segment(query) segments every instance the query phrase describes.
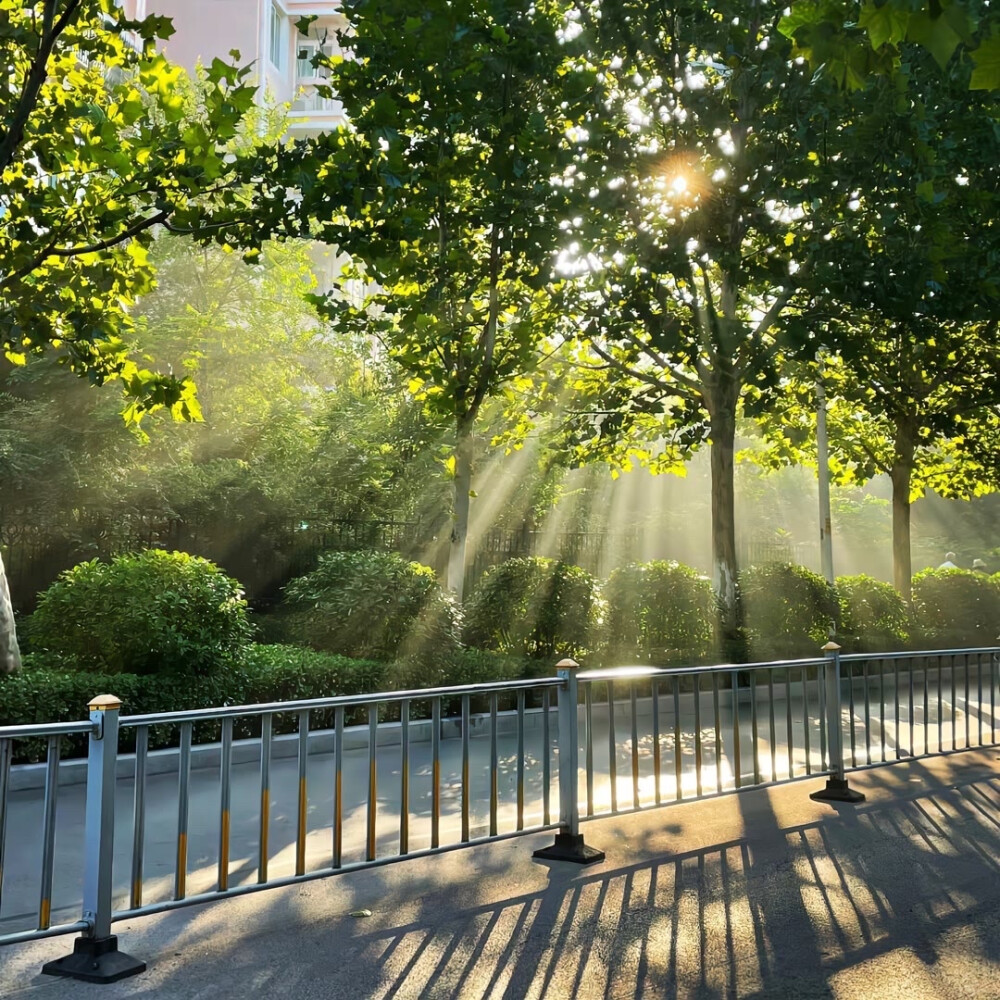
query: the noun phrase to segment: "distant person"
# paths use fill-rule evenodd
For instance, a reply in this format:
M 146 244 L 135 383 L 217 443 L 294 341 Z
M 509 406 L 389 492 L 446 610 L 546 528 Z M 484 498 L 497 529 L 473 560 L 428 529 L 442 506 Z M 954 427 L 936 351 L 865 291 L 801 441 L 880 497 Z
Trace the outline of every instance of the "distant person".
M 985 563 L 981 558 L 977 558 L 973 560 L 972 569 L 975 572 L 986 574 L 989 572 Z
M 959 568 L 955 562 L 956 556 L 955 552 L 947 552 L 945 556 L 945 561 L 937 569 L 955 569 Z

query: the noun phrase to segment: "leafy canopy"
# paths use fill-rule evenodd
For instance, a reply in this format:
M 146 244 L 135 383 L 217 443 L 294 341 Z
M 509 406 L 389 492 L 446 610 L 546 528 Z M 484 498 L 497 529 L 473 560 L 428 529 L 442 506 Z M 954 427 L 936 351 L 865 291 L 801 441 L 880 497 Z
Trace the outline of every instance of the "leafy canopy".
M 166 405 L 179 416 L 197 419 L 198 409 L 191 381 L 142 369 L 126 356 L 132 306 L 154 283 L 146 250 L 157 225 L 186 230 L 197 229 L 199 206 L 210 203 L 233 213 L 243 197 L 235 185 L 234 151 L 242 119 L 252 104 L 253 87 L 245 83 L 246 72 L 215 60 L 194 92 L 181 71 L 156 51 L 157 42 L 173 32 L 168 18 L 153 16 L 131 21 L 113 0 L 0 0 L 0 58 L 5 70 L 0 93 L 0 321 L 3 353 L 14 363 L 23 363 L 27 356 L 53 348 L 70 368 L 97 383 L 119 377 L 132 404 L 126 415 L 137 420 L 144 411 Z

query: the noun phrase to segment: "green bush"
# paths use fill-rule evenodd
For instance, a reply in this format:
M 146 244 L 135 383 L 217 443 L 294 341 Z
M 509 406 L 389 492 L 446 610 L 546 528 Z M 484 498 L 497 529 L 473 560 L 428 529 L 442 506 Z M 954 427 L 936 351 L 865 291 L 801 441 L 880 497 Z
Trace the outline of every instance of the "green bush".
M 206 559 L 180 552 L 152 550 L 120 556 L 107 563 L 91 560 L 66 571 L 39 598 L 38 607 L 27 622 L 26 635 L 31 649 L 55 656 L 79 668 L 110 674 L 129 673 L 142 675 L 162 672 L 187 675 L 205 675 L 237 661 L 253 634 L 239 584 Z
M 997 637 L 1000 632 L 1000 581 L 995 577 L 960 569 L 940 570 L 931 569 L 916 574 L 913 579 L 913 599 L 914 619 L 919 644 L 939 648 L 962 648 L 997 645 Z
M 432 671 L 415 659 L 395 664 L 353 659 L 294 646 L 251 646 L 242 662 L 224 672 L 197 678 L 166 675 L 103 674 L 54 668 L 51 660 L 33 653 L 26 656 L 23 671 L 0 676 L 0 726 L 82 720 L 93 695 L 112 692 L 123 701 L 123 714 L 132 715 L 363 694 L 406 689 L 493 682 L 531 676 L 537 663 L 480 651 L 455 650 L 442 656 Z M 17 762 L 44 760 L 45 740 L 16 740 L 14 747 Z M 177 726 L 160 725 L 149 729 L 150 749 L 178 745 Z M 234 736 L 239 739 L 260 736 L 259 716 L 234 719 Z M 62 758 L 85 756 L 87 736 L 63 736 Z M 193 735 L 195 743 L 218 740 L 220 727 L 217 722 L 196 723 Z M 278 713 L 274 716 L 274 734 L 296 732 L 298 722 L 296 713 Z M 312 729 L 330 728 L 335 722 L 332 708 L 312 711 L 310 723 Z M 430 703 L 413 699 L 410 718 L 430 717 Z M 347 725 L 367 721 L 366 705 L 345 712 Z M 379 707 L 379 720 L 399 718 L 399 705 L 385 704 Z M 134 728 L 123 728 L 120 746 L 124 753 L 134 748 Z M 458 696 L 444 701 L 443 714 L 458 714 L 462 705 Z M 473 697 L 471 711 L 488 710 L 488 697 Z M 515 696 L 501 696 L 498 708 L 513 707 Z
M 817 655 L 835 627 L 838 611 L 836 592 L 822 577 L 802 567 L 789 564 L 752 566 L 741 574 L 740 585 L 746 633 L 751 660 L 764 660 Z
M 601 604 L 596 579 L 579 567 L 541 557 L 523 557 L 508 560 L 490 569 L 484 574 L 466 605 L 464 639 L 468 646 L 516 655 L 551 658 L 559 656 L 582 656 L 596 647 L 601 620 Z
M 904 649 L 908 641 L 910 632 L 910 616 L 905 602 L 890 584 L 865 575 L 837 577 L 836 585 L 840 617 L 837 640 L 847 652 L 878 652 Z
M 303 643 L 320 650 L 371 659 L 390 660 L 398 656 L 435 656 L 459 646 L 459 612 L 453 600 L 440 589 L 432 569 L 392 553 L 369 551 L 324 553 L 314 571 L 290 582 L 285 589 L 284 635 L 291 641 Z
M 605 626 L 606 642 L 602 657 L 607 664 L 634 662 L 658 665 L 675 665 L 703 661 L 712 650 L 714 601 L 709 581 L 692 569 L 676 562 L 653 561 L 626 565 L 612 572 L 603 589 L 607 606 Z

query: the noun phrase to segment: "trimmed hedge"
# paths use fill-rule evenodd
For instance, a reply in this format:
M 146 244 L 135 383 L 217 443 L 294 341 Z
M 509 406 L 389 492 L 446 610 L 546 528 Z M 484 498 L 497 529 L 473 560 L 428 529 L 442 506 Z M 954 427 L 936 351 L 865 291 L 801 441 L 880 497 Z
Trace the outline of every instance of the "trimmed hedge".
M 601 605 L 597 580 L 581 568 L 543 557 L 523 557 L 508 560 L 485 572 L 464 608 L 465 618 L 464 640 L 469 646 L 511 654 L 537 657 L 582 656 L 596 647 L 601 620 Z
M 936 648 L 957 648 L 998 645 L 997 637 L 1000 632 L 1000 582 L 998 578 L 962 569 L 931 570 L 916 574 L 913 579 L 913 601 L 915 628 L 918 644 Z
M 840 621 L 837 637 L 845 652 L 878 652 L 904 649 L 909 639 L 912 624 L 906 603 L 890 584 L 865 575 L 837 577 L 836 588 L 839 605 Z
M 702 662 L 712 652 L 714 600 L 710 582 L 691 568 L 675 562 L 652 561 L 645 563 L 631 563 L 612 572 L 604 588 L 606 604 L 605 629 L 606 638 L 601 659 L 609 665 L 625 662 L 666 666 Z
M 459 611 L 453 599 L 442 591 L 431 568 L 405 559 L 394 553 L 371 551 L 328 552 L 321 555 L 317 569 L 289 583 L 285 589 L 283 630 L 286 639 L 331 653 L 390 661 L 398 656 L 435 657 L 459 646 Z
M 245 650 L 253 634 L 240 585 L 207 559 L 176 551 L 150 550 L 117 557 L 107 564 L 93 559 L 64 572 L 40 597 L 37 608 L 26 623 L 25 634 L 31 649 L 62 659 L 67 666 L 107 674 L 129 673 L 143 675 L 163 672 L 203 676 L 235 662 Z
M 746 635 L 751 661 L 816 656 L 836 625 L 838 608 L 836 591 L 820 576 L 802 567 L 789 564 L 776 564 L 749 568 L 741 574 L 740 581 Z
M 51 661 L 29 654 L 20 673 L 0 675 L 0 726 L 84 720 L 87 704 L 95 694 L 113 693 L 123 701 L 123 714 L 130 715 L 369 693 L 406 689 L 489 682 L 535 675 L 537 664 L 480 651 L 452 651 L 439 658 L 435 671 L 428 675 L 416 660 L 394 664 L 344 657 L 291 646 L 253 646 L 242 663 L 209 676 L 184 678 L 174 675 L 107 674 L 52 668 Z M 14 758 L 19 762 L 44 760 L 45 740 L 17 740 Z M 177 744 L 177 727 L 159 726 L 150 729 L 149 743 L 151 750 Z M 86 736 L 63 736 L 62 758 L 86 755 Z M 234 719 L 235 738 L 259 737 L 260 724 L 257 718 Z M 208 721 L 194 725 L 195 743 L 219 739 L 219 725 Z M 298 720 L 293 713 L 275 715 L 274 733 L 296 732 Z M 313 711 L 310 725 L 317 729 L 333 726 L 333 710 Z M 347 711 L 348 725 L 367 721 L 367 707 Z M 134 748 L 134 730 L 122 731 L 121 749 L 125 752 Z M 380 720 L 398 718 L 398 705 L 380 706 Z M 429 716 L 429 704 L 413 701 L 411 717 Z M 445 713 L 460 711 L 460 698 L 444 705 Z M 473 711 L 488 709 L 488 700 L 479 699 Z

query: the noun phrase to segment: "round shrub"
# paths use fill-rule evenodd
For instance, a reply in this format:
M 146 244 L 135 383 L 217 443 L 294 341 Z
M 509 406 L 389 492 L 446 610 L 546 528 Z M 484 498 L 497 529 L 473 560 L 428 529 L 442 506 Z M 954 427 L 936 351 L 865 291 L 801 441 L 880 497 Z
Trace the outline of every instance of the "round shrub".
M 40 596 L 38 606 L 28 621 L 26 631 L 32 650 L 53 655 L 70 667 L 109 673 L 151 674 L 160 672 L 204 675 L 233 662 L 242 654 L 253 633 L 240 585 L 210 561 L 186 553 L 150 550 L 117 557 L 108 563 L 88 560 L 65 572 Z
M 398 656 L 432 656 L 456 648 L 459 643 L 459 614 L 453 599 L 442 591 L 431 568 L 390 553 L 373 551 L 325 552 L 315 570 L 289 583 L 285 589 L 285 634 L 290 641 L 306 644 L 320 650 L 377 660 L 390 660 Z
M 910 619 L 906 604 L 895 589 L 889 584 L 866 575 L 837 577 L 836 585 L 840 617 L 837 641 L 849 652 L 877 652 L 903 649 L 909 639 Z
M 913 607 L 914 621 L 920 644 L 943 648 L 963 648 L 996 645 L 1000 626 L 1000 582 L 994 577 L 961 569 L 931 570 L 916 574 L 913 579 Z
M 800 566 L 788 564 L 774 564 L 751 567 L 741 574 L 740 584 L 746 633 L 751 659 L 759 660 L 818 655 L 819 649 L 828 639 L 835 626 L 838 612 L 836 592 L 822 577 Z
M 493 567 L 484 574 L 465 606 L 466 619 L 464 637 L 468 646 L 511 654 L 536 657 L 581 656 L 595 648 L 601 620 L 601 604 L 596 579 L 579 567 L 541 557 L 523 557 L 512 559 Z
M 710 582 L 691 568 L 675 562 L 652 561 L 644 563 L 632 563 L 613 571 L 605 584 L 604 593 L 607 606 L 605 626 L 606 643 L 603 659 L 609 663 L 635 662 L 662 665 L 697 662 L 704 659 L 712 650 L 714 601 Z

